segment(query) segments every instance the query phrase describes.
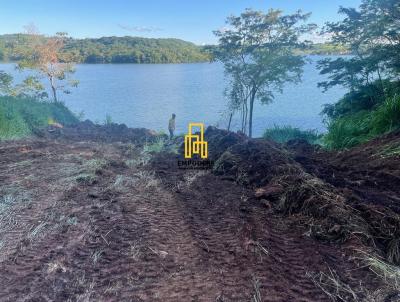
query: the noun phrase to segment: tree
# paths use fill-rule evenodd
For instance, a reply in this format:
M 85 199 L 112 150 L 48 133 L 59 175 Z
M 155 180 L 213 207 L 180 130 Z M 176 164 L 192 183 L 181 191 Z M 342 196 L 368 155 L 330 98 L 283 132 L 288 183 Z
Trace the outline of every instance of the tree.
M 9 95 L 13 96 L 32 97 L 37 99 L 44 98 L 48 97 L 42 84 L 38 78 L 34 76 L 29 76 L 24 79 L 21 83 L 15 85 L 13 77 L 9 74 L 5 72 L 0 70 L 0 95 Z
M 305 63 L 304 57 L 295 55 L 293 50 L 305 48 L 309 43 L 300 41 L 301 35 L 315 28 L 314 24 L 304 24 L 310 14 L 304 14 L 300 11 L 290 15 L 283 15 L 281 11 L 272 9 L 265 13 L 248 9 L 238 17 L 232 16 L 227 18 L 228 28 L 213 32 L 219 39 L 219 47 L 212 48 L 215 59 L 223 63 L 226 73 L 232 81 L 226 93 L 230 98 L 230 107 L 234 110 L 240 110 L 242 115 L 242 129 L 246 130 L 248 122 L 248 133 L 251 138 L 252 130 L 254 103 L 257 99 L 263 104 L 267 104 L 273 100 L 275 91 L 282 92 L 283 86 L 286 82 L 299 82 L 302 72 L 302 68 Z
M 69 95 L 68 87 L 75 87 L 79 84 L 77 81 L 70 78 L 70 75 L 74 73 L 74 64 L 68 61 L 67 57 L 62 55 L 62 51 L 66 37 L 66 33 L 58 33 L 53 37 L 44 37 L 39 34 L 33 25 L 27 27 L 27 31 L 28 37 L 27 42 L 23 50 L 22 58 L 18 63 L 18 67 L 20 70 L 29 69 L 37 71 L 40 77 L 45 77 L 49 82 L 54 103 L 58 101 L 58 96 L 57 92 L 61 91 Z
M 12 87 L 13 77 L 7 73 L 1 70 L 0 71 L 0 95 L 7 95 L 11 93 Z
M 339 13 L 344 15 L 344 19 L 338 22 L 328 22 L 323 31 L 332 35 L 332 42 L 336 44 L 342 45 L 350 49 L 353 55 L 351 59 L 338 58 L 321 60 L 318 64 L 322 74 L 329 74 L 328 80 L 318 84 L 326 90 L 335 85 L 343 85 L 347 87 L 353 92 L 361 87 L 371 85 L 374 81 L 378 81 L 381 88 L 382 93 L 385 94 L 384 78 L 399 80 L 400 70 L 400 5 L 398 0 L 363 0 L 359 10 L 352 8 L 340 8 Z

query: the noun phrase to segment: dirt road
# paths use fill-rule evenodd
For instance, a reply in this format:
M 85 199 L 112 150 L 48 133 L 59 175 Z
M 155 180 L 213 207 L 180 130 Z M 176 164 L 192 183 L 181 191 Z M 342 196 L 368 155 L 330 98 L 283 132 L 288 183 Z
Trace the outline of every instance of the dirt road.
M 133 144 L 43 140 L 34 140 L 0 144 L 0 252 L 0 301 L 256 301 L 332 301 L 324 291 L 336 291 L 325 281 L 330 276 L 342 284 L 354 289 L 361 287 L 373 292 L 381 285 L 373 273 L 356 265 L 350 243 L 341 246 L 318 242 L 310 236 L 309 230 L 295 222 L 296 218 L 285 218 L 273 213 L 267 205 L 253 198 L 253 191 L 207 172 L 177 170 L 175 155 L 162 154 L 154 156 L 151 165 L 147 164 L 150 156 Z

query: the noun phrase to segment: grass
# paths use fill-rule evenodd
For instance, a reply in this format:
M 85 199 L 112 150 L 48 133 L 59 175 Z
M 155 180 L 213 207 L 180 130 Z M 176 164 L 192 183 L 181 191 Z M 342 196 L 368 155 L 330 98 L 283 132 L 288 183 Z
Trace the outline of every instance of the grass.
M 146 144 L 143 148 L 143 152 L 148 153 L 159 153 L 163 151 L 164 151 L 166 142 L 164 138 L 160 137 L 156 139 L 156 141 L 150 144 Z
M 324 137 L 323 141 L 328 149 L 343 149 L 352 147 L 365 142 L 380 135 L 396 130 L 400 129 L 400 95 L 396 95 L 389 98 L 382 104 L 378 106 L 375 110 L 369 111 L 362 111 L 355 114 L 345 116 L 331 120 L 328 126 L 328 133 Z
M 102 169 L 106 168 L 108 164 L 107 160 L 106 160 L 102 158 L 95 158 L 90 160 L 89 160 L 83 165 L 83 169 L 80 170 L 78 174 L 73 177 L 74 180 L 79 183 L 88 184 L 90 185 L 95 183 L 97 178 L 97 173 L 101 172 Z
M 319 144 L 322 136 L 321 134 L 314 130 L 303 130 L 290 126 L 280 126 L 274 125 L 274 127 L 266 129 L 263 135 L 264 139 L 269 139 L 279 143 L 285 143 L 291 140 L 296 139 L 301 139 L 305 140 L 311 144 Z
M 400 156 L 400 144 L 393 144 L 386 146 L 386 147 L 376 154 L 384 158 L 391 157 L 395 157 Z
M 400 268 L 397 266 L 388 263 L 381 259 L 376 257 L 376 256 L 364 254 L 364 258 L 368 267 L 386 283 L 391 288 L 398 290 L 400 289 Z
M 63 125 L 70 125 L 78 122 L 78 118 L 61 103 L 53 103 L 40 101 L 28 98 L 20 98 L 5 96 L 0 96 L 0 140 L 18 139 L 19 138 L 26 137 L 34 133 L 35 129 L 47 126 L 50 119 Z

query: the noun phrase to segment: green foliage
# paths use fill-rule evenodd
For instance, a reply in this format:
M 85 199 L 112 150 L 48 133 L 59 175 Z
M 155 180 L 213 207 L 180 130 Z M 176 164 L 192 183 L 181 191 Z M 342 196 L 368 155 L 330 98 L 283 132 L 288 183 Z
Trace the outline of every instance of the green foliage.
M 382 105 L 378 107 L 376 111 L 373 112 L 371 120 L 372 126 L 372 134 L 377 135 L 399 129 L 400 127 L 400 95 L 395 95 L 395 96 L 387 99 Z
M 14 139 L 29 136 L 36 129 L 48 125 L 49 118 L 64 125 L 70 125 L 76 123 L 78 120 L 62 103 L 54 103 L 42 102 L 29 98 L 20 98 L 4 96 L 0 97 L 0 140 Z
M 7 73 L 1 70 L 0 71 L 0 95 L 3 94 L 8 94 L 10 93 L 12 89 L 13 77 Z
M 328 133 L 324 136 L 324 140 L 325 146 L 329 149 L 340 149 L 349 148 L 369 140 L 374 137 L 370 134 L 371 130 L 371 126 L 369 122 L 370 113 L 365 111 L 364 112 L 360 112 L 354 115 L 339 118 L 332 121 L 328 124 Z
M 341 99 L 337 103 L 325 105 L 324 109 L 322 113 L 325 114 L 328 119 L 336 119 L 348 115 L 357 113 L 365 110 L 369 111 L 373 110 L 386 101 L 386 98 L 391 96 L 400 95 L 400 82 L 391 82 L 386 80 L 384 81 L 376 81 L 368 85 L 362 86 L 353 91 L 348 93 Z M 382 87 L 383 84 L 385 88 L 383 92 Z
M 302 56 L 293 54 L 296 50 L 306 48 L 308 43 L 300 40 L 300 36 L 315 28 L 313 24 L 303 24 L 310 14 L 304 14 L 299 11 L 291 15 L 283 15 L 282 11 L 272 9 L 265 13 L 261 11 L 254 11 L 248 8 L 239 16 L 228 17 L 227 22 L 230 29 L 215 31 L 215 35 L 220 39 L 218 47 L 210 48 L 215 58 L 224 64 L 225 71 L 230 78 L 231 82 L 226 93 L 230 99 L 229 107 L 233 112 L 242 110 L 242 132 L 248 123 L 249 136 L 252 137 L 252 123 L 254 103 L 256 99 L 263 104 L 267 104 L 273 100 L 273 91 L 282 91 L 284 84 L 288 82 L 299 82 L 305 60 Z
M 66 33 L 57 33 L 56 36 L 46 38 L 38 34 L 36 29 L 33 26 L 24 37 L 19 46 L 15 51 L 19 54 L 20 58 L 17 62 L 17 68 L 20 70 L 28 69 L 36 72 L 36 76 L 27 78 L 23 83 L 23 87 L 35 91 L 39 89 L 45 89 L 37 78 L 42 77 L 47 79 L 51 89 L 53 101 L 57 103 L 58 99 L 57 92 L 60 91 L 67 94 L 71 93 L 69 87 L 77 87 L 78 81 L 71 78 L 71 75 L 75 72 L 75 68 L 69 57 L 62 52 L 67 38 Z
M 59 56 L 60 62 L 93 63 L 173 63 L 196 62 L 208 61 L 210 57 L 202 48 L 192 43 L 177 39 L 155 39 L 124 36 L 126 37 L 105 37 L 93 39 L 78 39 L 68 38 L 64 39 L 64 46 Z M 3 60 L 14 61 L 18 61 L 25 57 L 18 50 L 26 41 L 28 35 L 20 34 L 13 35 L 4 35 L 0 36 L 0 55 L 3 54 Z M 47 40 L 42 35 L 41 40 Z
M 322 137 L 323 136 L 314 130 L 301 130 L 297 128 L 290 126 L 278 126 L 276 125 L 272 128 L 266 129 L 263 135 L 264 138 L 275 141 L 279 143 L 285 143 L 291 140 L 296 139 L 301 139 L 305 140 L 311 144 L 319 144 Z
M 385 102 L 372 111 L 364 111 L 334 119 L 328 124 L 328 132 L 324 139 L 326 146 L 331 149 L 340 149 L 352 147 L 359 144 L 367 141 L 379 135 L 395 130 L 400 129 L 400 96 L 396 95 L 396 96 L 388 98 Z
M 144 145 L 143 150 L 143 152 L 148 153 L 158 153 L 163 152 L 166 146 L 166 139 L 160 136 L 156 141 L 150 144 L 148 144 Z
M 12 76 L 0 70 L 0 95 L 7 95 L 19 97 L 27 97 L 39 99 L 47 98 L 48 95 L 45 91 L 44 87 L 37 76 L 29 76 L 24 79 L 21 83 L 15 85 Z
M 399 77 L 400 73 L 400 25 L 398 21 L 400 13 L 400 7 L 397 0 L 363 0 L 359 8 L 340 8 L 339 13 L 344 14 L 344 19 L 338 22 L 328 23 L 324 31 L 331 34 L 333 43 L 343 45 L 349 49 L 354 56 L 350 58 L 325 59 L 319 62 L 320 73 L 328 75 L 328 80 L 318 84 L 326 90 L 336 85 L 347 87 L 350 91 L 338 103 L 331 105 L 326 105 L 323 111 L 327 118 L 329 131 L 325 138 L 326 144 L 329 148 L 338 149 L 351 147 L 368 140 L 376 136 L 399 128 L 400 122 L 400 107 L 399 103 L 400 87 Z
M 400 73 L 400 38 L 399 34 L 400 30 L 399 16 L 400 12 L 400 7 L 397 0 L 363 0 L 359 8 L 360 9 L 340 7 L 339 13 L 344 15 L 344 19 L 338 22 L 328 22 L 325 29 L 326 32 L 332 35 L 332 42 L 347 47 L 354 56 L 349 59 L 341 58 L 334 59 L 330 58 L 320 61 L 321 74 L 329 74 L 328 80 L 318 84 L 325 89 L 329 88 L 336 85 L 343 85 L 347 87 L 352 91 L 358 87 L 368 85 L 372 82 L 377 79 L 381 81 L 384 75 L 388 79 L 397 79 Z

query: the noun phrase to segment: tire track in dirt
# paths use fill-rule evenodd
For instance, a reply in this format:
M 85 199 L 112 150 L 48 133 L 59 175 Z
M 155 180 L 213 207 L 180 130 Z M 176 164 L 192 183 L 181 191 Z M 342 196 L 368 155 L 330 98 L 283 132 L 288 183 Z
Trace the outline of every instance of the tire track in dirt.
M 13 167 L 14 174 L 9 176 L 4 172 L 0 172 L 2 178 L 8 181 L 20 180 L 21 187 L 38 189 L 30 208 L 24 209 L 18 219 L 28 219 L 30 224 L 39 225 L 44 221 L 48 224 L 45 232 L 34 240 L 26 241 L 19 237 L 15 239 L 15 246 L 20 246 L 0 264 L 3 278 L 0 282 L 0 301 L 213 301 L 249 301 L 255 292 L 254 284 L 258 282 L 262 301 L 329 301 L 322 291 L 316 287 L 306 273 L 311 272 L 326 271 L 327 265 L 348 275 L 350 285 L 371 276 L 356 268 L 347 258 L 345 249 L 319 243 L 304 235 L 307 230 L 292 225 L 251 198 L 252 192 L 240 186 L 207 173 L 196 174 L 176 170 L 175 158 L 161 158 L 153 168 L 124 165 L 126 158 L 115 145 L 46 142 L 32 143 L 25 146 L 29 152 L 21 152 L 20 146 L 11 146 L 16 154 L 16 161 L 10 154 L 0 165 L 9 170 L 9 163 L 25 161 L 36 154 L 27 173 L 35 176 L 33 183 L 22 182 L 25 167 Z M 80 167 L 85 165 L 85 160 L 95 157 L 104 159 L 108 164 L 96 172 L 96 182 L 66 185 L 67 175 L 57 182 L 57 170 L 61 174 L 66 163 L 75 163 Z
M 191 188 L 192 193 L 185 197 L 186 219 L 190 221 L 191 231 L 198 244 L 204 243 L 206 247 L 202 253 L 203 264 L 211 270 L 218 281 L 224 297 L 229 301 L 249 301 L 254 292 L 253 280 L 257 279 L 261 286 L 260 290 L 263 301 L 327 301 L 326 297 L 311 281 L 306 275 L 309 265 L 314 266 L 322 259 L 307 260 L 311 254 L 315 254 L 317 259 L 321 257 L 315 249 L 314 243 L 307 240 L 294 240 L 286 228 L 279 227 L 280 220 L 275 217 L 259 215 L 253 211 L 254 208 L 262 212 L 266 211 L 254 205 L 247 197 L 249 193 L 229 182 L 222 182 L 217 178 L 209 179 L 213 176 L 209 176 L 202 180 Z M 220 197 L 213 195 L 220 190 Z M 195 197 L 190 195 L 199 195 Z
M 329 299 L 312 281 L 309 274 L 326 272 L 330 269 L 339 272 L 344 281 L 355 287 L 359 286 L 359 282 L 369 283 L 377 278 L 365 269 L 359 269 L 350 257 L 351 253 L 344 247 L 332 246 L 318 242 L 307 236 L 307 230 L 294 224 L 296 220 L 275 215 L 252 197 L 252 192 L 230 181 L 225 181 L 210 174 L 200 173 L 194 181 L 190 171 L 177 171 L 176 166 L 176 158 L 169 159 L 164 156 L 154 162 L 153 167 L 164 181 L 165 186 L 171 188 L 180 204 L 194 241 L 202 249 L 197 262 L 199 266 L 205 267 L 219 285 L 220 297 L 225 301 L 249 301 L 254 292 L 253 279 L 259 280 L 262 301 L 329 301 Z M 178 185 L 191 178 L 191 186 Z

